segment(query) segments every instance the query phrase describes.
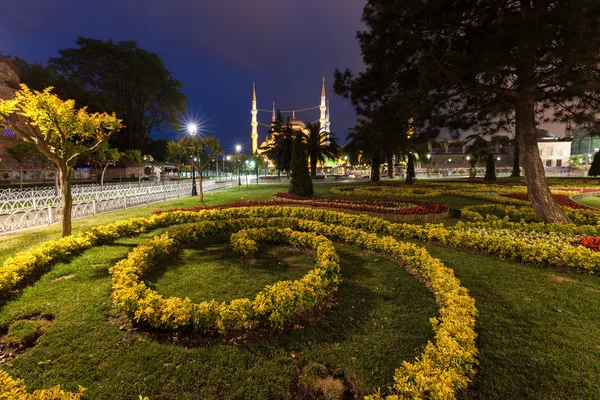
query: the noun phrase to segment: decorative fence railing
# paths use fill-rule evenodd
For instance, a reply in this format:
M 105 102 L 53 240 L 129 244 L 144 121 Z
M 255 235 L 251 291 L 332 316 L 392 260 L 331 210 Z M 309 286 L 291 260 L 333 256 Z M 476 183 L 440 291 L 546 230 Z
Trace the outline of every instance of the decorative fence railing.
M 140 185 L 134 184 L 106 185 L 103 191 L 99 190 L 99 185 L 78 185 L 77 189 L 73 191 L 73 201 L 72 218 L 77 219 L 145 204 L 153 203 L 191 195 L 192 187 L 191 182 L 187 181 L 185 183 L 145 184 Z M 51 224 L 62 220 L 62 205 L 61 198 L 55 195 L 54 190 L 48 194 L 44 188 L 37 190 L 29 189 L 30 197 L 7 201 L 0 200 L 0 234 L 30 227 Z M 212 180 L 203 182 L 203 191 L 209 191 L 232 186 L 234 181 L 217 181 Z M 31 197 L 31 194 L 38 194 L 38 197 Z

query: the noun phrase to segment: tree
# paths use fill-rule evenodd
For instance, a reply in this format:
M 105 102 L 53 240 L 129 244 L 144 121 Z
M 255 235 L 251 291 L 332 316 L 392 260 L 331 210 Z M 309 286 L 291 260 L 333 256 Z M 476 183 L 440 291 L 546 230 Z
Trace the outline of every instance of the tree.
M 170 152 L 173 154 L 177 154 L 184 160 L 192 160 L 195 164 L 199 177 L 199 185 L 200 189 L 199 193 L 200 197 L 200 202 L 203 202 L 203 172 L 210 164 L 214 156 L 223 152 L 222 148 L 217 138 L 213 136 L 209 137 L 203 137 L 199 135 L 188 135 L 181 138 L 169 145 Z
M 414 163 L 413 159 L 414 157 L 412 153 L 409 153 L 408 156 L 407 168 L 406 173 L 406 178 L 405 183 L 408 184 L 413 184 L 415 179 L 415 172 Z
M 29 159 L 33 158 L 35 154 L 35 144 L 31 142 L 19 142 L 6 149 L 11 156 L 18 164 L 19 168 L 20 185 L 21 189 L 23 185 L 23 163 Z
M 138 167 L 138 182 L 141 187 L 141 183 L 143 171 L 143 167 L 145 163 L 144 156 L 140 150 L 128 150 L 124 152 L 123 160 Z
M 289 192 L 298 196 L 309 197 L 314 194 L 313 186 L 308 167 L 307 153 L 302 132 L 298 132 L 295 136 L 293 143 L 292 157 L 291 162 L 291 178 Z
M 0 112 L 1 124 L 8 127 L 26 140 L 35 143 L 37 149 L 52 161 L 60 171 L 62 206 L 62 236 L 70 236 L 72 229 L 71 219 L 72 203 L 71 185 L 72 169 L 78 159 L 96 151 L 116 132 L 121 128 L 121 121 L 113 114 L 101 113 L 88 114 L 85 108 L 76 110 L 74 100 L 62 101 L 48 88 L 41 92 L 29 89 L 26 85 L 22 84 L 21 89 L 15 93 L 15 98 L 8 100 L 0 100 Z
M 352 128 L 347 137 L 348 142 L 344 148 L 345 151 L 353 157 L 359 157 L 363 162 L 371 164 L 371 181 L 375 182 L 380 180 L 380 172 L 385 144 L 382 138 L 381 132 L 376 130 L 372 122 L 368 120 L 360 118 L 356 126 Z
M 495 181 L 496 179 L 495 163 L 493 154 L 488 154 L 486 166 L 486 171 L 484 179 L 486 181 Z
M 152 157 L 155 161 L 163 163 L 167 162 L 169 158 L 168 145 L 169 141 L 162 139 L 151 139 L 151 140 L 147 149 L 148 154 Z
M 364 9 L 363 18 L 368 30 L 358 34 L 366 67 L 365 75 L 380 75 L 385 82 L 394 82 L 390 87 L 397 97 L 418 98 L 419 110 L 418 120 L 455 130 L 475 127 L 511 109 L 515 111 L 515 127 L 520 152 L 528 155 L 522 159 L 529 196 L 538 219 L 545 222 L 565 223 L 569 221 L 562 209 L 554 202 L 545 179 L 543 166 L 537 145 L 536 122 L 536 107 L 554 108 L 558 119 L 575 115 L 589 118 L 598 104 L 593 95 L 598 81 L 600 55 L 600 2 L 592 0 L 486 2 L 475 0 L 417 0 L 398 2 L 370 0 Z M 583 103 L 572 102 L 578 98 L 590 99 Z
M 125 154 L 121 152 L 115 148 L 111 148 L 108 143 L 104 143 L 95 153 L 90 154 L 89 158 L 90 162 L 98 165 L 101 170 L 101 190 L 105 189 L 104 188 L 104 178 L 106 170 L 110 165 L 115 166 Z
M 308 133 L 307 133 L 305 138 L 307 151 L 309 156 L 310 164 L 310 176 L 316 176 L 318 162 L 324 164 L 327 158 L 332 159 L 338 159 L 340 149 L 335 134 L 326 132 L 321 130 L 318 122 L 307 124 Z
M 588 176 L 593 176 L 595 177 L 600 175 L 600 152 L 596 152 L 593 159 L 592 163 L 588 172 Z
M 76 41 L 77 47 L 60 50 L 60 57 L 50 59 L 49 65 L 67 79 L 84 83 L 86 88 L 85 98 L 77 99 L 81 104 L 89 106 L 90 110 L 114 112 L 123 119 L 125 127 L 119 135 L 114 137 L 113 144 L 122 151 L 134 149 L 144 151 L 150 142 L 150 133 L 155 129 L 159 130 L 167 124 L 175 121 L 185 108 L 185 97 L 181 90 L 181 83 L 172 77 L 171 73 L 165 67 L 161 58 L 154 53 L 141 49 L 135 41 L 105 41 L 80 37 Z
M 292 151 L 292 144 L 294 139 L 295 133 L 290 123 L 289 118 L 285 123 L 284 121 L 279 110 L 278 109 L 276 121 L 272 122 L 269 132 L 272 140 L 270 142 L 267 146 L 261 149 L 262 153 L 273 162 L 278 171 L 279 177 L 282 171 L 286 171 L 289 175 Z

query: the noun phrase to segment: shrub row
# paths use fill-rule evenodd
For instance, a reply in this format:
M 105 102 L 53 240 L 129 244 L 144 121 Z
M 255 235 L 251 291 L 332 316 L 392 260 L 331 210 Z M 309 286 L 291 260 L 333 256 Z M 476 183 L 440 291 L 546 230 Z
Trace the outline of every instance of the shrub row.
M 491 204 L 487 205 L 465 206 L 461 211 L 461 218 L 472 221 L 493 221 L 507 217 L 509 221 L 517 222 L 521 221 L 528 222 L 537 222 L 537 218 L 533 209 L 531 206 L 526 206 L 518 207 L 500 204 Z M 600 225 L 600 212 L 592 209 L 575 209 L 564 207 L 563 209 L 572 222 L 579 225 Z
M 78 393 L 67 392 L 60 389 L 60 386 L 56 386 L 46 389 L 37 390 L 32 393 L 27 392 L 25 384 L 22 380 L 13 378 L 4 371 L 0 370 L 0 399 L 15 400 L 78 400 L 80 399 L 85 388 L 79 387 L 80 392 Z
M 188 328 L 201 332 L 217 330 L 222 334 L 232 330 L 247 329 L 260 326 L 281 327 L 293 318 L 318 306 L 323 299 L 337 290 L 340 280 L 339 260 L 331 241 L 320 235 L 277 228 L 245 229 L 257 225 L 257 221 L 242 218 L 233 220 L 207 221 L 179 226 L 136 247 L 128 256 L 110 269 L 113 279 L 113 301 L 116 306 L 130 315 L 137 321 L 145 322 L 155 328 L 173 330 Z M 195 304 L 188 298 L 183 299 L 175 297 L 165 298 L 146 286 L 141 279 L 159 256 L 172 253 L 177 246 L 196 241 L 203 237 L 220 233 L 238 231 L 231 238 L 233 248 L 247 256 L 254 254 L 258 248 L 257 241 L 284 242 L 294 246 L 309 247 L 316 250 L 316 266 L 302 278 L 295 281 L 282 281 L 261 290 L 253 300 L 243 298 L 221 303 L 212 300 Z

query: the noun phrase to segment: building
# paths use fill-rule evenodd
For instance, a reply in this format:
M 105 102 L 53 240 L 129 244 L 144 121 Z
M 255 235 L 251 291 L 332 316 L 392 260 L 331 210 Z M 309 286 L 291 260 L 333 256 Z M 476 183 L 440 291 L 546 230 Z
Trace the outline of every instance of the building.
M 308 131 L 304 122 L 296 118 L 296 112 L 310 111 L 318 108 L 320 112 L 319 122 L 321 131 L 330 132 L 329 104 L 326 98 L 325 86 L 325 82 L 323 77 L 321 92 L 320 104 L 317 106 L 300 110 L 290 110 L 284 111 L 280 110 L 281 113 L 291 113 L 291 118 L 289 122 L 293 129 L 307 133 Z M 256 88 L 253 83 L 252 96 L 251 121 L 251 130 L 252 154 L 259 152 L 258 139 L 258 126 L 261 125 L 269 127 L 271 125 L 261 124 L 258 120 L 258 112 L 263 110 L 258 110 L 257 103 Z M 271 123 L 275 122 L 276 118 L 275 102 L 272 103 L 271 118 Z M 271 142 L 272 138 L 268 137 L 268 132 L 260 147 L 265 147 Z
M 595 153 L 599 151 L 600 147 L 600 136 L 593 135 L 589 128 L 583 128 L 575 132 L 571 145 L 571 158 L 574 163 L 585 164 L 590 164 L 593 158 Z
M 561 168 L 570 166 L 571 151 L 572 141 L 568 138 L 559 138 L 547 130 L 538 128 L 537 131 L 539 153 L 546 170 L 562 169 Z M 429 165 L 439 168 L 468 168 L 471 157 L 462 141 L 452 141 L 447 139 L 442 141 L 429 143 Z M 488 152 L 493 155 L 496 162 L 496 166 L 502 168 L 512 168 L 514 157 L 514 145 L 510 144 L 503 145 L 499 143 L 489 145 Z M 481 165 L 485 165 L 485 160 L 483 160 Z

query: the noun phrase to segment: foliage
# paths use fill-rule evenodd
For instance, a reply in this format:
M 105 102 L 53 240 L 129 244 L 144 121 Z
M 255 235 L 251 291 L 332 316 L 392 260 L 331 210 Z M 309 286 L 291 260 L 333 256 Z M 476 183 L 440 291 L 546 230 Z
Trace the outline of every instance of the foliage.
M 588 172 L 588 176 L 593 176 L 595 177 L 600 175 L 600 152 L 596 152 L 593 159 L 592 163 Z
M 339 260 L 331 242 L 323 237 L 311 233 L 295 232 L 290 229 L 269 228 L 247 229 L 252 226 L 261 225 L 261 221 L 242 219 L 207 221 L 174 228 L 163 235 L 140 245 L 129 254 L 128 258 L 121 261 L 110 269 L 113 279 L 113 300 L 118 307 L 131 315 L 138 321 L 146 322 L 155 328 L 178 330 L 188 327 L 200 332 L 215 330 L 224 333 L 234 330 L 255 328 L 259 326 L 281 327 L 296 316 L 311 309 L 337 289 L 339 282 Z M 234 250 L 250 257 L 258 250 L 257 241 L 288 242 L 294 246 L 311 247 L 317 251 L 315 268 L 297 282 L 281 281 L 260 291 L 253 300 L 242 298 L 219 304 L 213 300 L 195 304 L 188 299 L 172 298 L 165 299 L 139 280 L 159 255 L 172 254 L 175 246 L 192 242 L 206 236 L 229 231 L 239 231 L 230 237 Z
M 88 157 L 89 161 L 97 165 L 101 170 L 101 188 L 104 189 L 104 178 L 105 172 L 108 166 L 115 165 L 125 156 L 125 153 L 120 152 L 117 148 L 111 148 L 108 143 L 104 143 L 96 152 L 89 155 Z
M 70 182 L 73 167 L 78 159 L 96 151 L 116 132 L 122 127 L 121 120 L 117 119 L 115 114 L 100 113 L 88 114 L 85 108 L 76 110 L 74 100 L 62 101 L 48 88 L 41 92 L 30 89 L 22 83 L 21 90 L 17 91 L 13 99 L 0 101 L 0 116 L 2 124 L 9 127 L 20 136 L 36 145 L 37 149 L 54 163 L 61 173 L 62 208 L 63 218 L 63 236 L 71 235 L 71 220 L 72 200 Z
M 318 122 L 316 122 L 307 124 L 308 132 L 305 137 L 306 147 L 310 162 L 310 172 L 311 176 L 316 176 L 318 162 L 325 164 L 326 159 L 336 160 L 339 156 L 340 152 L 340 148 L 337 142 L 337 139 L 334 133 L 322 131 Z
M 200 196 L 200 201 L 204 202 L 202 184 L 203 176 L 203 172 L 210 164 L 213 158 L 223 153 L 221 146 L 218 140 L 215 136 L 205 137 L 198 135 L 187 135 L 168 145 L 169 153 L 181 160 L 189 160 L 195 164 L 199 176 Z
M 283 171 L 289 172 L 292 155 L 292 150 L 295 133 L 288 119 L 286 123 L 284 121 L 279 110 L 278 109 L 276 120 L 271 123 L 271 128 L 269 132 L 271 139 L 267 146 L 261 149 L 262 153 L 273 162 L 279 174 Z
M 32 393 L 28 393 L 22 380 L 12 378 L 7 372 L 0 370 L 0 398 L 15 400 L 78 400 L 82 397 L 83 393 L 86 389 L 80 386 L 80 393 L 66 392 L 60 389 L 60 386 L 56 386 L 48 389 L 37 390 Z
M 115 112 L 124 122 L 124 128 L 119 136 L 114 137 L 111 143 L 122 151 L 134 149 L 145 150 L 150 142 L 150 134 L 154 128 L 159 130 L 167 124 L 174 122 L 185 108 L 185 97 L 181 90 L 181 82 L 173 78 L 158 55 L 138 47 L 136 41 L 121 41 L 115 42 L 79 37 L 76 41 L 77 47 L 60 50 L 60 57 L 50 59 L 48 64 L 67 79 L 84 83 L 86 89 L 85 98 L 76 98 L 78 102 L 94 111 Z
M 23 184 L 23 169 L 22 167 L 24 162 L 34 157 L 36 153 L 36 147 L 34 143 L 30 142 L 19 142 L 10 147 L 7 148 L 7 151 L 14 160 L 18 162 L 20 173 L 19 175 L 20 179 L 20 188 Z
M 565 223 L 569 220 L 551 198 L 544 177 L 544 170 L 537 145 L 536 105 L 543 110 L 554 107 L 558 118 L 592 119 L 598 107 L 596 91 L 600 42 L 600 3 L 590 0 L 575 0 L 556 3 L 499 2 L 493 3 L 470 0 L 461 2 L 429 1 L 390 2 L 370 0 L 364 8 L 363 17 L 367 30 L 358 34 L 366 70 L 354 79 L 349 71 L 343 74 L 338 71 L 336 82 L 347 92 L 364 94 L 358 100 L 369 105 L 373 98 L 390 103 L 397 102 L 406 104 L 415 115 L 415 120 L 430 128 L 443 127 L 457 133 L 468 128 L 479 128 L 514 110 L 517 136 L 520 152 L 528 156 L 522 159 L 530 194 L 536 197 L 533 202 L 538 218 L 544 222 Z M 383 83 L 376 90 L 371 88 L 378 79 Z M 572 101 L 578 98 L 586 101 Z
M 301 133 L 297 133 L 293 143 L 292 157 L 290 165 L 291 173 L 291 177 L 289 193 L 299 196 L 309 197 L 314 194 L 313 184 L 310 176 L 307 163 L 308 163 L 306 151 L 303 138 Z
M 486 167 L 486 171 L 484 179 L 484 181 L 495 181 L 496 179 L 495 163 L 494 159 L 493 154 L 488 154 L 487 159 Z

